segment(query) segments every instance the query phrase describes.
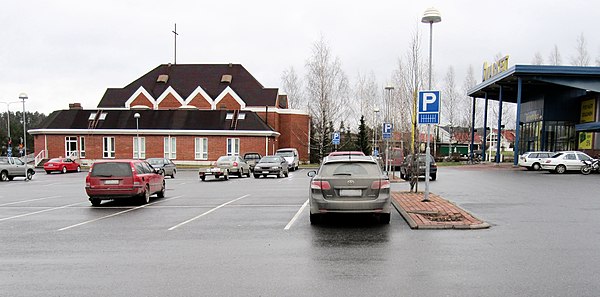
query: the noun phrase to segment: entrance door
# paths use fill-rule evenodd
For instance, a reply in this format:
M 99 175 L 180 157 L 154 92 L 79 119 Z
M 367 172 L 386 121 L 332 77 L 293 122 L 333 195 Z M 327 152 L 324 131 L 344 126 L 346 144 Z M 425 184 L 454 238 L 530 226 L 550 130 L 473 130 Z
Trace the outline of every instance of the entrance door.
M 65 157 L 67 158 L 71 157 L 72 158 L 77 158 L 78 154 L 77 145 L 77 137 L 66 137 L 65 140 Z

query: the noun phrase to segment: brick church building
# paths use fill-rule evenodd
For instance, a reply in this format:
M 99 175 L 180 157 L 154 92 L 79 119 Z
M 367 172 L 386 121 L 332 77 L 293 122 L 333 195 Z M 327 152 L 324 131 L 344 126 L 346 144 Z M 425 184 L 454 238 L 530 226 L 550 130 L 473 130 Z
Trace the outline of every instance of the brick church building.
M 309 161 L 309 115 L 302 111 L 289 109 L 286 95 L 280 94 L 277 88 L 265 88 L 240 64 L 164 64 L 159 66 L 122 88 L 108 88 L 95 109 L 82 109 L 79 103 L 70 104 L 69 109 L 54 111 L 38 129 L 28 130 L 34 137 L 36 161 L 62 156 L 78 157 L 82 164 L 90 164 L 94 161 L 102 159 L 166 157 L 178 164 L 201 165 L 211 164 L 221 155 L 242 155 L 247 152 L 258 152 L 264 155 L 273 154 L 278 148 L 291 147 L 298 149 L 301 161 Z

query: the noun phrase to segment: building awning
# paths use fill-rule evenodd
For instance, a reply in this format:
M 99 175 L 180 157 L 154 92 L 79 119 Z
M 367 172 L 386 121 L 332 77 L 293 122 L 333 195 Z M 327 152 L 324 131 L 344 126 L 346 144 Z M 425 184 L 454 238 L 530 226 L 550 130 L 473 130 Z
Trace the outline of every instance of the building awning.
M 600 122 L 593 122 L 589 123 L 584 123 L 575 125 L 576 132 L 600 132 Z

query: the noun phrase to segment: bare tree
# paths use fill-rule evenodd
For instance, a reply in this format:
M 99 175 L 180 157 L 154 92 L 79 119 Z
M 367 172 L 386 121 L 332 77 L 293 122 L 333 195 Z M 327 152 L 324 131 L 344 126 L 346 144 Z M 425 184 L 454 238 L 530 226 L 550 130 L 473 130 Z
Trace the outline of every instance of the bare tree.
M 538 52 L 540 51 L 536 52 L 532 60 L 532 65 L 543 65 L 544 63 L 543 57 L 542 56 L 540 52 Z
M 443 117 L 448 124 L 449 140 L 449 144 L 451 145 L 453 138 L 454 128 L 458 126 L 458 124 L 464 113 L 463 105 L 460 99 L 461 97 L 458 93 L 456 89 L 455 76 L 454 68 L 450 66 L 446 74 L 444 81 L 444 86 L 442 90 L 442 98 L 443 110 L 442 108 Z
M 308 111 L 308 102 L 305 98 L 303 90 L 303 83 L 301 79 L 297 74 L 293 66 L 291 66 L 284 71 L 281 77 L 282 83 L 282 88 L 285 93 L 287 93 L 289 107 L 293 109 L 300 109 Z
M 562 64 L 562 59 L 557 45 L 555 43 L 553 50 L 552 50 L 548 59 L 550 61 L 548 61 L 550 65 L 554 65 L 557 66 Z
M 312 56 L 306 61 L 306 85 L 307 97 L 309 101 L 309 110 L 315 130 L 311 144 L 313 148 L 318 150 L 319 158 L 323 157 L 329 144 L 327 142 L 329 131 L 329 123 L 338 123 L 347 119 L 354 111 L 349 108 L 348 101 L 348 80 L 346 75 L 341 68 L 341 63 L 338 57 L 332 57 L 331 50 L 322 36 L 321 39 L 313 44 Z
M 469 65 L 462 89 L 464 96 L 467 96 L 468 91 L 474 87 L 477 83 L 474 77 L 474 71 L 472 65 Z M 472 113 L 472 98 L 468 97 L 465 97 L 465 103 L 466 107 L 465 110 L 469 110 L 463 116 L 460 126 L 472 128 L 472 119 L 471 121 Z M 484 105 L 476 101 L 475 116 L 476 121 L 475 126 L 483 124 L 483 112 Z
M 576 55 L 571 58 L 571 64 L 575 66 L 588 66 L 590 63 L 590 57 L 588 53 L 586 40 L 583 33 L 582 33 L 578 36 L 577 40 L 576 49 Z
M 380 99 L 379 87 L 376 81 L 376 77 L 372 71 L 369 76 L 358 73 L 356 83 L 354 89 L 354 97 L 358 104 L 358 114 L 364 116 L 365 123 L 375 128 L 376 122 L 375 124 L 374 109 L 375 107 L 379 107 Z

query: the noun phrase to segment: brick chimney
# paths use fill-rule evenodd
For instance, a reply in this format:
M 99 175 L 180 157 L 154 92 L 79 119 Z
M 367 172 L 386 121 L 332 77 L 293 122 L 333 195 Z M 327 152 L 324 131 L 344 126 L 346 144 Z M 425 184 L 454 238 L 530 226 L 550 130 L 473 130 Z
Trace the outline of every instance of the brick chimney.
M 81 105 L 81 103 L 69 103 L 69 109 L 75 109 L 79 110 L 83 109 Z

